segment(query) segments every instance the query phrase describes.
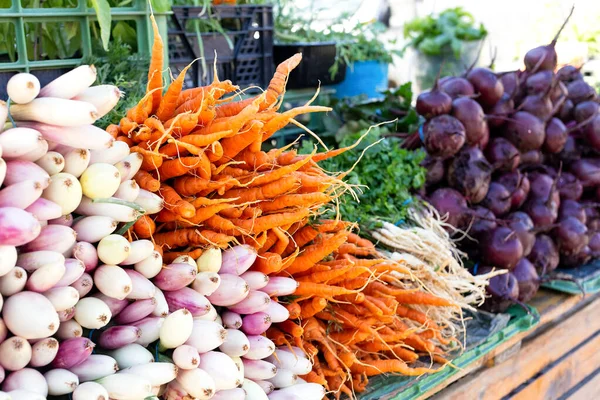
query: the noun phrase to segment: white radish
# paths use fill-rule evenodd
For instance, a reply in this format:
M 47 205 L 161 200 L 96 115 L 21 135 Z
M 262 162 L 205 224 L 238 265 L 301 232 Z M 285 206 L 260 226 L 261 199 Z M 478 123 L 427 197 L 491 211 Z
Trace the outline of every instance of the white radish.
M 70 174 L 64 173 L 60 173 L 52 176 L 50 184 L 43 192 L 42 197 L 55 203 L 61 206 L 63 216 L 64 215 L 72 213 L 78 206 L 82 199 L 82 189 L 80 184 L 76 177 Z
M 230 357 L 223 353 L 211 351 L 201 355 L 200 363 L 199 367 L 210 375 L 214 380 L 216 390 L 225 390 L 232 389 L 239 386 L 242 382 L 239 376 L 239 371 L 235 363 Z
M 132 290 L 132 281 L 128 274 L 121 268 L 115 265 L 102 265 L 94 270 L 94 282 L 99 291 L 107 296 L 120 300 L 125 299 Z
M 107 200 L 113 202 L 94 202 L 89 198 L 84 196 L 75 210 L 80 215 L 92 216 L 97 215 L 110 217 L 119 222 L 131 222 L 136 220 L 141 215 L 138 211 L 131 207 L 126 205 L 114 203 L 114 201 L 121 202 L 123 200 L 112 198 Z
M 273 364 L 267 361 L 261 360 L 255 360 L 243 359 L 244 367 L 244 373 L 246 378 L 254 380 L 264 380 L 269 379 L 275 376 L 277 372 L 278 368 Z
M 109 399 L 109 394 L 103 386 L 98 383 L 94 382 L 84 382 L 79 385 L 74 391 L 72 395 L 72 400 L 105 400 Z
M 259 290 L 266 286 L 269 281 L 269 277 L 262 272 L 254 271 L 248 271 L 239 276 L 245 280 L 248 285 L 250 290 Z
M 268 307 L 271 301 L 269 295 L 261 291 L 253 291 L 251 290 L 247 296 L 240 302 L 228 307 L 230 311 L 236 312 L 242 314 L 251 314 L 265 311 Z
M 210 306 L 208 307 L 210 307 L 209 311 L 205 314 L 200 316 L 194 316 L 195 321 L 196 320 L 202 320 L 216 322 L 220 325 L 223 326 L 222 321 L 220 322 L 217 320 L 220 318 L 218 313 L 214 307 L 209 302 Z
M 265 360 L 273 364 L 278 368 L 286 369 L 291 371 L 298 375 L 305 375 L 309 373 L 312 369 L 312 365 L 309 360 L 298 353 L 294 354 L 284 350 L 278 349 L 270 356 Z
M 2 312 L 4 321 L 8 329 L 14 334 L 22 337 L 26 339 L 40 339 L 48 337 L 52 335 L 57 331 L 59 324 L 58 316 L 52 304 L 47 298 L 40 294 L 32 292 L 19 292 L 6 299 Z
M 47 298 L 48 298 L 53 305 L 56 311 L 62 311 L 75 306 L 79 299 L 79 292 L 75 288 L 68 286 L 62 287 L 55 287 L 50 289 L 42 294 Z
M 32 353 L 31 360 L 29 365 L 33 367 L 42 367 L 47 365 L 51 363 L 54 359 L 58 351 L 59 345 L 58 341 L 54 338 L 47 338 L 39 341 L 32 345 Z
M 181 255 L 177 257 L 172 261 L 172 264 L 181 263 L 186 263 L 195 268 L 197 267 L 195 260 L 194 260 L 188 255 Z
M 36 164 L 46 171 L 50 175 L 54 175 L 58 173 L 62 172 L 65 167 L 65 160 L 62 154 L 54 151 L 50 151 L 36 161 Z
M 231 357 L 230 355 L 230 357 L 235 364 L 238 370 L 238 377 L 241 383 L 244 379 L 244 367 L 243 362 L 241 357 Z
M 15 390 L 26 390 L 37 393 L 44 396 L 48 396 L 48 386 L 44 377 L 40 372 L 32 368 L 25 368 L 18 371 L 16 371 L 7 376 L 2 385 L 2 390 L 9 392 Z
M 64 126 L 79 126 L 93 124 L 99 116 L 96 108 L 92 104 L 84 102 L 50 97 L 44 98 L 37 98 L 26 104 L 16 104 L 10 106 L 10 112 L 14 119 L 21 121 L 35 121 L 51 125 Z
M 93 278 L 87 273 L 83 273 L 81 277 L 71 284 L 71 287 L 75 289 L 78 293 L 80 298 L 84 297 L 90 292 L 93 287 Z
M 134 269 L 145 277 L 150 279 L 154 277 L 159 274 L 163 266 L 161 254 L 156 251 L 153 251 L 150 256 L 134 264 Z
M 37 97 L 40 91 L 40 83 L 36 76 L 29 73 L 19 73 L 12 76 L 7 83 L 6 91 L 11 101 L 17 104 L 25 104 Z
M 49 225 L 42 227 L 41 232 L 36 238 L 25 245 L 23 249 L 29 251 L 51 250 L 63 253 L 72 248 L 76 241 L 76 232 L 70 227 L 58 225 Z
M 268 283 L 262 290 L 270 296 L 281 296 L 290 295 L 294 293 L 298 287 L 298 283 L 294 279 L 285 277 L 271 277 Z
M 71 174 L 74 176 L 79 178 L 88 167 L 90 160 L 90 151 L 84 148 L 74 148 L 64 154 L 64 161 L 65 163 L 63 172 Z
M 292 372 L 288 370 L 282 369 L 278 369 L 277 374 L 273 378 L 268 379 L 274 386 L 274 387 L 279 389 L 291 386 L 297 383 L 298 376 Z
M 202 400 L 207 400 L 213 397 L 215 393 L 218 389 L 213 377 L 205 371 L 199 368 L 194 368 L 196 369 L 179 370 L 176 380 L 181 386 L 185 392 L 197 399 Z
M 109 198 L 117 191 L 121 182 L 121 174 L 115 166 L 103 163 L 97 163 L 89 166 L 83 173 L 80 178 L 80 181 L 84 195 L 90 199 Z
M 249 290 L 247 283 L 243 279 L 236 275 L 230 274 L 220 274 L 221 282 L 218 287 L 208 298 L 213 305 L 220 306 L 231 306 L 241 301 L 248 296 Z
M 196 276 L 192 284 L 192 288 L 199 293 L 205 296 L 209 296 L 217 290 L 219 286 L 220 282 L 220 277 L 218 273 L 212 272 L 199 272 Z
M 74 319 L 83 327 L 87 329 L 98 329 L 107 325 L 112 316 L 112 312 L 106 303 L 99 299 L 94 297 L 86 297 L 79 300 L 75 307 L 75 312 Z
M 154 251 L 154 244 L 149 240 L 142 239 L 144 240 L 138 240 L 130 242 L 130 250 L 129 254 L 126 259 L 121 262 L 122 265 L 130 265 L 138 263 L 152 255 Z
M 132 291 L 125 297 L 128 299 L 138 300 L 139 299 L 149 299 L 153 298 L 156 292 L 156 286 L 149 280 L 139 273 L 134 270 L 129 269 L 125 269 L 125 271 L 130 278 L 132 283 Z
M 18 256 L 17 263 L 28 272 L 32 272 L 49 263 L 65 263 L 66 259 L 62 254 L 54 251 L 32 251 L 34 252 L 22 253 Z
M 264 336 L 260 335 L 251 335 L 247 337 L 249 344 L 249 350 L 245 356 L 245 358 L 253 360 L 259 360 L 264 359 L 271 355 L 275 350 L 275 344 L 271 340 Z
M 39 221 L 49 221 L 61 217 L 62 213 L 62 207 L 55 203 L 42 197 L 40 197 L 29 206 L 25 210 L 29 212 L 35 216 Z
M 3 183 L 6 187 L 21 182 L 29 180 L 30 181 L 36 181 L 42 184 L 46 188 L 50 181 L 50 176 L 46 171 L 35 163 L 30 161 L 18 160 L 11 160 L 6 163 L 6 175 Z
M 322 385 L 314 383 L 301 383 L 289 387 L 277 390 L 270 394 L 268 397 L 271 400 L 322 400 L 326 393 L 325 389 Z
M 85 242 L 94 243 L 109 235 L 115 231 L 118 225 L 118 222 L 111 218 L 106 216 L 90 216 L 79 219 L 72 227 L 77 233 L 77 238 Z
M 120 373 L 130 373 L 148 380 L 153 386 L 159 386 L 168 383 L 176 378 L 178 369 L 174 364 L 166 362 L 150 362 L 152 363 L 142 364 L 130 367 L 119 372 Z
M 111 147 L 103 149 L 92 149 L 90 153 L 91 159 L 90 164 L 101 163 L 107 163 L 113 165 L 118 162 L 124 159 L 129 153 L 129 146 L 124 142 L 118 141 L 114 141 Z
M 65 369 L 58 368 L 50 370 L 44 374 L 46 380 L 48 385 L 48 394 L 54 396 L 59 396 L 68 394 L 73 392 L 79 384 L 79 380 L 77 376 L 73 373 Z
M 85 267 L 85 271 L 89 272 L 93 270 L 97 267 L 98 263 L 98 259 L 97 252 L 96 248 L 90 243 L 85 241 L 80 241 L 73 247 L 73 257 L 83 262 Z
M 21 160 L 35 162 L 48 152 L 48 141 L 41 139 L 43 140 L 39 140 L 34 148 L 26 153 L 16 158 Z
M 61 322 L 60 326 L 58 330 L 55 335 L 55 337 L 62 341 L 73 338 L 82 336 L 83 330 L 81 326 L 74 320 L 72 319 L 67 321 Z
M 154 358 L 153 354 L 144 347 L 139 344 L 133 343 L 135 344 L 129 344 L 118 349 L 108 352 L 108 353 L 117 363 L 119 368 L 123 369 L 139 365 L 144 365 L 153 362 Z
M 153 297 L 149 299 L 137 300 L 130 304 L 114 318 L 114 319 L 117 324 L 126 325 L 140 320 L 150 315 L 154 309 L 156 305 L 156 301 Z
M 139 194 L 140 188 L 135 180 L 125 180 L 120 184 L 118 190 L 114 193 L 114 197 L 127 201 L 132 202 L 137 198 Z
M 244 384 L 243 382 L 242 388 L 246 393 L 246 400 L 268 400 L 267 394 L 271 393 L 275 389 L 270 382 L 267 382 L 267 390 L 254 381 L 248 379 L 244 379 Z M 264 380 L 260 382 L 265 382 Z
M 271 316 L 271 321 L 274 323 L 278 323 L 283 322 L 289 319 L 290 314 L 287 308 L 275 301 L 271 301 L 265 311 L 265 312 Z
M 99 243 L 97 247 L 97 253 L 100 261 L 104 262 L 106 264 L 110 264 L 115 265 L 120 263 L 127 258 L 131 250 L 129 242 L 121 235 L 112 234 L 103 238 Z
M 198 272 L 213 272 L 218 273 L 221 267 L 222 260 L 222 256 L 221 249 L 212 247 L 204 251 L 200 257 L 196 260 Z
M 164 204 L 164 200 L 157 195 L 141 188 L 138 196 L 135 200 L 135 203 L 142 207 L 146 212 L 148 214 L 155 214 L 159 212 L 163 208 Z
M 121 400 L 129 400 L 144 399 L 152 394 L 152 384 L 147 380 L 134 374 L 124 373 L 120 373 L 118 374 L 110 375 L 97 381 L 100 384 L 107 390 L 110 399 Z
M 83 382 L 100 379 L 106 376 L 111 375 L 118 371 L 119 368 L 116 360 L 108 355 L 98 354 L 91 354 L 85 361 L 70 368 L 70 371 L 77 375 L 80 381 Z
M 0 277 L 6 274 L 12 270 L 15 266 L 17 261 L 17 252 L 16 247 L 8 245 L 0 245 Z
M 232 312 L 228 311 L 224 311 L 222 314 L 223 325 L 227 328 L 230 329 L 238 329 L 242 327 L 242 318 L 239 314 Z
M 75 148 L 86 148 L 92 150 L 96 150 L 107 149 L 112 146 L 115 141 L 109 133 L 93 125 L 73 126 L 58 126 L 35 122 L 19 122 L 19 126 L 36 130 L 42 135 L 44 139 L 63 145 Z
M 236 329 L 228 329 L 226 337 L 224 342 L 219 346 L 219 350 L 224 353 L 232 357 L 238 357 L 245 356 L 248 352 L 250 348 L 250 344 L 246 335 L 242 332 Z
M 0 294 L 4 296 L 11 296 L 23 290 L 27 282 L 27 274 L 25 270 L 20 267 L 16 266 L 7 273 L 0 277 Z
M 173 352 L 172 357 L 173 361 L 178 368 L 183 369 L 193 369 L 198 367 L 200 360 L 200 356 L 196 348 L 192 346 L 186 345 L 181 345 L 176 348 Z
M 13 336 L 0 343 L 0 366 L 9 371 L 17 371 L 25 367 L 30 362 L 32 354 L 31 346 L 26 339 L 18 336 Z
M 191 333 L 185 344 L 190 345 L 196 348 L 200 354 L 213 350 L 220 346 L 225 342 L 227 335 L 227 330 L 217 323 L 216 322 L 196 319 L 193 322 L 193 328 Z
M 64 263 L 51 263 L 43 266 L 34 271 L 27 280 L 26 288 L 31 291 L 40 293 L 48 290 L 55 286 L 65 273 L 66 269 Z M 61 311 L 60 309 L 55 311 Z
M 96 68 L 92 65 L 82 65 L 58 77 L 46 85 L 40 90 L 39 95 L 41 97 L 55 97 L 65 99 L 71 99 L 81 94 L 95 82 L 97 75 Z
M 98 111 L 98 118 L 101 118 L 115 107 L 122 95 L 118 87 L 111 85 L 99 85 L 97 86 L 92 86 L 86 89 L 74 97 L 72 98 L 75 100 L 87 102 L 95 106 Z
M 219 272 L 222 273 L 240 275 L 247 271 L 253 264 L 257 256 L 256 250 L 248 245 L 238 245 L 224 251 L 222 255 L 222 264 Z
M 165 318 L 157 317 L 148 317 L 141 320 L 131 324 L 132 325 L 137 327 L 141 330 L 141 334 L 135 343 L 145 346 L 147 346 L 151 343 L 154 342 L 160 338 L 161 327 L 162 327 L 165 321 Z
M 138 172 L 142 164 L 143 157 L 140 153 L 132 152 L 124 159 L 115 164 L 115 166 L 121 174 L 121 180 L 123 181 L 133 179 L 134 175 Z
M 29 180 L 16 183 L 1 190 L 0 191 L 0 207 L 13 207 L 25 209 L 35 202 L 42 194 L 45 185 L 40 182 Z
M 256 383 L 263 391 L 266 395 L 267 395 L 273 392 L 274 390 L 275 389 L 273 384 L 268 381 L 258 380 L 256 381 L 249 381 Z
M 20 157 L 38 148 L 39 143 L 43 140 L 42 135 L 39 131 L 25 127 L 20 127 L 16 128 L 12 128 L 0 133 L 0 146 L 2 147 L 3 159 L 12 159 Z
M 185 343 L 191 337 L 194 326 L 194 321 L 191 313 L 185 309 L 181 309 L 175 311 L 166 317 L 159 331 L 160 345 L 164 348 L 175 348 Z
M 156 288 L 155 291 L 154 298 L 156 302 L 156 305 L 152 313 L 152 315 L 159 317 L 166 317 L 169 313 L 169 307 L 165 297 L 163 293 L 160 289 Z

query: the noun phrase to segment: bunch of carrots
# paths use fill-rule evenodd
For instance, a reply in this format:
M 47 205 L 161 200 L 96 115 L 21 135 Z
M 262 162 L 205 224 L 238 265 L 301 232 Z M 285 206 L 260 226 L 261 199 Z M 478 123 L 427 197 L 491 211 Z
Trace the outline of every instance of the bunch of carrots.
M 323 384 L 338 395 L 364 390 L 368 376 L 391 372 L 413 376 L 434 370 L 427 368 L 410 368 L 406 363 L 413 363 L 423 354 L 431 355 L 435 361 L 444 361 L 442 347 L 449 342 L 441 333 L 443 329 L 423 313 L 410 307 L 414 304 L 448 307 L 455 304 L 416 289 L 400 289 L 392 284 L 400 279 L 410 279 L 410 271 L 399 264 L 380 257 L 373 244 L 351 232 L 351 224 L 338 220 L 318 221 L 324 206 L 329 205 L 348 187 L 342 180 L 344 174 L 332 175 L 318 166 L 319 161 L 338 155 L 349 148 L 302 155 L 286 148 L 263 151 L 261 145 L 280 129 L 290 123 L 302 126 L 293 118 L 303 113 L 326 112 L 330 108 L 307 105 L 284 112 L 278 112 L 288 75 L 301 61 L 301 55 L 297 54 L 279 65 L 266 91 L 257 96 L 240 100 L 239 89 L 229 81 L 216 80 L 208 86 L 182 90 L 187 66 L 163 92 L 163 43 L 153 18 L 154 41 L 146 95 L 115 125 L 108 126 L 107 131 L 144 157 L 142 167 L 135 178 L 141 188 L 156 193 L 164 199 L 164 208 L 158 214 L 142 216 L 130 229 L 130 235 L 153 240 L 163 251 L 166 264 L 181 255 L 199 256 L 204 248 L 211 246 L 226 247 L 233 243 L 245 243 L 257 249 L 259 256 L 252 268 L 271 276 L 293 276 L 300 284 L 292 299 L 285 299 L 291 319 L 272 327 L 267 334 L 278 344 L 292 343 L 304 349 L 315 361 L 315 368 L 304 380 Z

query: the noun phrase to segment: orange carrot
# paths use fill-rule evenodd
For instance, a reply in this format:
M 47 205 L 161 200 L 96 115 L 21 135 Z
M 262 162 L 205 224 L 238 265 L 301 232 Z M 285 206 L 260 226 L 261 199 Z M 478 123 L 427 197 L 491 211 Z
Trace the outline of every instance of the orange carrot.
M 121 136 L 123 135 L 119 136 L 118 136 L 116 140 L 119 141 L 121 141 L 125 143 L 130 147 L 134 146 L 134 142 L 129 138 L 126 136 Z
M 274 246 L 272 247 L 271 252 L 277 253 L 278 254 L 282 254 L 285 249 L 289 243 L 289 238 L 285 232 L 281 229 L 279 227 L 275 227 L 272 229 L 278 239 Z
M 282 262 L 281 256 L 279 254 L 264 252 L 257 257 L 252 267 L 252 270 L 261 272 L 268 275 L 278 272 L 281 268 Z
M 233 237 L 207 230 L 200 231 L 193 228 L 186 228 L 171 232 L 163 232 L 155 234 L 154 237 L 156 243 L 164 247 L 170 248 L 174 248 L 192 245 L 215 245 L 222 248 L 227 247 L 229 243 L 234 239 Z
M 318 106 L 300 106 L 302 107 L 297 107 L 277 115 L 273 119 L 266 123 L 263 129 L 263 141 L 268 139 L 277 131 L 281 129 L 287 125 L 292 119 L 301 114 L 316 112 L 328 112 L 332 110 L 332 109 L 328 107 Z
M 289 334 L 293 337 L 300 338 L 305 330 L 302 327 L 290 320 L 286 320 L 286 321 L 279 323 L 278 326 L 282 331 Z
M 173 262 L 177 257 L 183 256 L 187 256 L 191 258 L 193 260 L 195 260 L 200 257 L 203 252 L 203 250 L 199 248 L 190 251 L 176 252 L 169 252 L 165 253 L 163 257 L 163 261 L 165 264 L 169 264 Z
M 298 182 L 296 178 L 292 176 L 287 176 L 279 180 L 260 187 L 252 188 L 244 188 L 228 190 L 220 197 L 227 198 L 238 198 L 233 202 L 237 204 L 246 203 L 252 201 L 270 199 L 293 190 L 298 186 Z
M 166 92 L 160 101 L 160 103 L 156 110 L 155 114 L 160 121 L 165 121 L 171 118 L 176 108 L 176 103 L 179 96 L 181 92 L 187 70 L 192 66 L 192 62 L 180 72 L 178 76 L 169 86 Z
M 289 319 L 296 319 L 300 316 L 301 310 L 301 306 L 297 303 L 290 303 L 288 304 L 284 304 L 284 307 L 288 310 L 289 314 Z
M 131 147 L 130 152 L 137 152 L 141 154 L 143 158 L 141 169 L 145 171 L 153 171 L 161 167 L 163 163 L 163 158 L 161 154 L 152 151 L 146 148 L 141 147 L 143 146 L 146 147 L 149 145 L 140 143 L 138 146 Z
M 126 117 L 124 117 L 120 120 L 119 125 L 121 130 L 124 134 L 128 134 L 133 130 L 137 128 L 138 124 Z
M 300 318 L 305 319 L 312 317 L 321 311 L 326 307 L 328 303 L 326 299 L 321 297 L 314 297 L 309 300 L 303 301 L 301 305 L 301 309 Z
M 140 238 L 147 239 L 151 237 L 154 233 L 156 229 L 156 226 L 153 220 L 147 215 L 143 215 L 137 220 L 133 226 L 135 234 Z
M 226 160 L 231 160 L 252 143 L 256 141 L 261 135 L 261 130 L 264 124 L 262 122 L 254 120 L 250 120 L 245 126 L 243 131 L 235 136 L 222 139 L 221 142 L 224 152 L 222 157 Z
M 237 226 L 245 231 L 254 234 L 286 224 L 295 222 L 307 217 L 309 213 L 309 209 L 300 209 L 296 211 L 287 212 L 259 217 L 252 220 L 243 220 L 237 219 L 232 221 Z
M 207 174 L 206 169 L 207 167 L 202 164 L 206 163 L 210 163 L 206 157 L 183 157 L 172 160 L 165 161 L 159 169 L 159 172 L 161 180 L 166 180 L 175 177 L 181 176 L 187 173 L 191 170 L 198 170 L 202 178 L 209 179 L 205 176 L 202 176 Z M 209 166 L 207 170 L 211 170 Z
M 337 296 L 348 294 L 356 293 L 356 291 L 337 286 L 333 286 L 325 284 L 316 283 L 310 282 L 298 282 L 298 287 L 293 295 L 300 296 L 316 296 L 328 298 L 333 298 Z
M 160 196 L 164 199 L 165 203 L 165 208 L 185 218 L 190 218 L 194 216 L 196 212 L 195 207 L 190 203 L 182 199 L 178 193 L 171 187 L 163 183 L 162 183 L 158 192 Z
M 356 234 L 352 233 L 350 233 L 348 237 L 348 242 L 356 245 L 360 247 L 369 248 L 375 248 L 374 244 L 370 241 L 362 238 Z
M 164 47 L 162 39 L 159 32 L 157 24 L 153 15 L 151 15 L 150 18 L 152 25 L 154 35 L 153 40 L 152 54 L 151 56 L 148 77 L 147 92 L 152 92 L 152 110 L 158 109 L 162 96 L 161 90 L 162 86 L 162 76 L 164 52 Z
M 271 201 L 260 202 L 257 206 L 259 207 L 265 212 L 270 212 L 292 207 L 302 206 L 300 205 L 311 206 L 320 205 L 328 202 L 332 199 L 326 194 L 316 192 L 318 193 L 294 194 L 284 195 L 277 197 Z
M 157 192 L 160 187 L 160 182 L 147 172 L 140 169 L 134 176 L 134 180 L 139 184 L 140 188 L 147 190 L 151 192 Z
M 402 304 L 419 304 L 437 306 L 457 306 L 454 302 L 434 295 L 426 292 L 409 292 L 407 293 L 398 293 L 394 296 L 398 302 Z
M 340 231 L 325 243 L 312 245 L 305 248 L 303 253 L 286 269 L 286 272 L 293 274 L 300 272 L 306 271 L 323 258 L 334 251 L 346 241 L 348 231 Z
M 107 126 L 105 130 L 108 133 L 115 139 L 119 136 L 120 130 L 119 126 L 114 124 L 111 124 Z

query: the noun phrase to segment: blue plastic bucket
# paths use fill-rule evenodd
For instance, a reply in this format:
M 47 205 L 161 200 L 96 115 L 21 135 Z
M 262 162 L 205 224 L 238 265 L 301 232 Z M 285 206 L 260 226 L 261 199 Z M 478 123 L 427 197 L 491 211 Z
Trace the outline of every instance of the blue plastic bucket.
M 380 93 L 388 88 L 388 63 L 374 61 L 362 61 L 353 63 L 353 65 L 347 67 L 346 78 L 342 83 L 332 86 L 336 90 L 335 97 L 339 98 L 348 97 L 352 97 L 360 95 L 367 95 L 369 99 L 376 99 L 385 97 Z

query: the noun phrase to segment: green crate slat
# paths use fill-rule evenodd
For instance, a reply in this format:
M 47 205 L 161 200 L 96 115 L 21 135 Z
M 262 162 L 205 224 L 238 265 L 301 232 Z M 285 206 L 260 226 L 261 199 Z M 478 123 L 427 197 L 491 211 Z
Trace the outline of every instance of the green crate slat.
M 79 66 L 83 58 L 92 54 L 92 45 L 90 29 L 90 22 L 97 20 L 95 10 L 87 6 L 87 0 L 79 0 L 76 8 L 28 8 L 22 7 L 20 0 L 13 0 L 10 8 L 0 8 L 0 23 L 14 23 L 16 42 L 16 51 L 17 57 L 15 62 L 0 62 L 0 72 L 16 71 L 27 72 L 38 69 L 49 69 Z M 81 24 L 82 46 L 82 58 L 75 58 L 34 61 L 28 59 L 25 32 L 25 22 L 77 22 Z M 138 53 L 146 55 L 150 54 L 153 41 L 153 33 L 150 19 L 151 11 L 147 1 L 143 0 L 133 0 L 133 7 L 117 7 L 111 8 L 112 21 L 129 20 L 136 22 Z M 171 13 L 154 13 L 160 33 L 165 43 L 167 39 L 167 24 L 166 15 Z M 164 46 L 165 65 L 168 65 L 168 46 Z

